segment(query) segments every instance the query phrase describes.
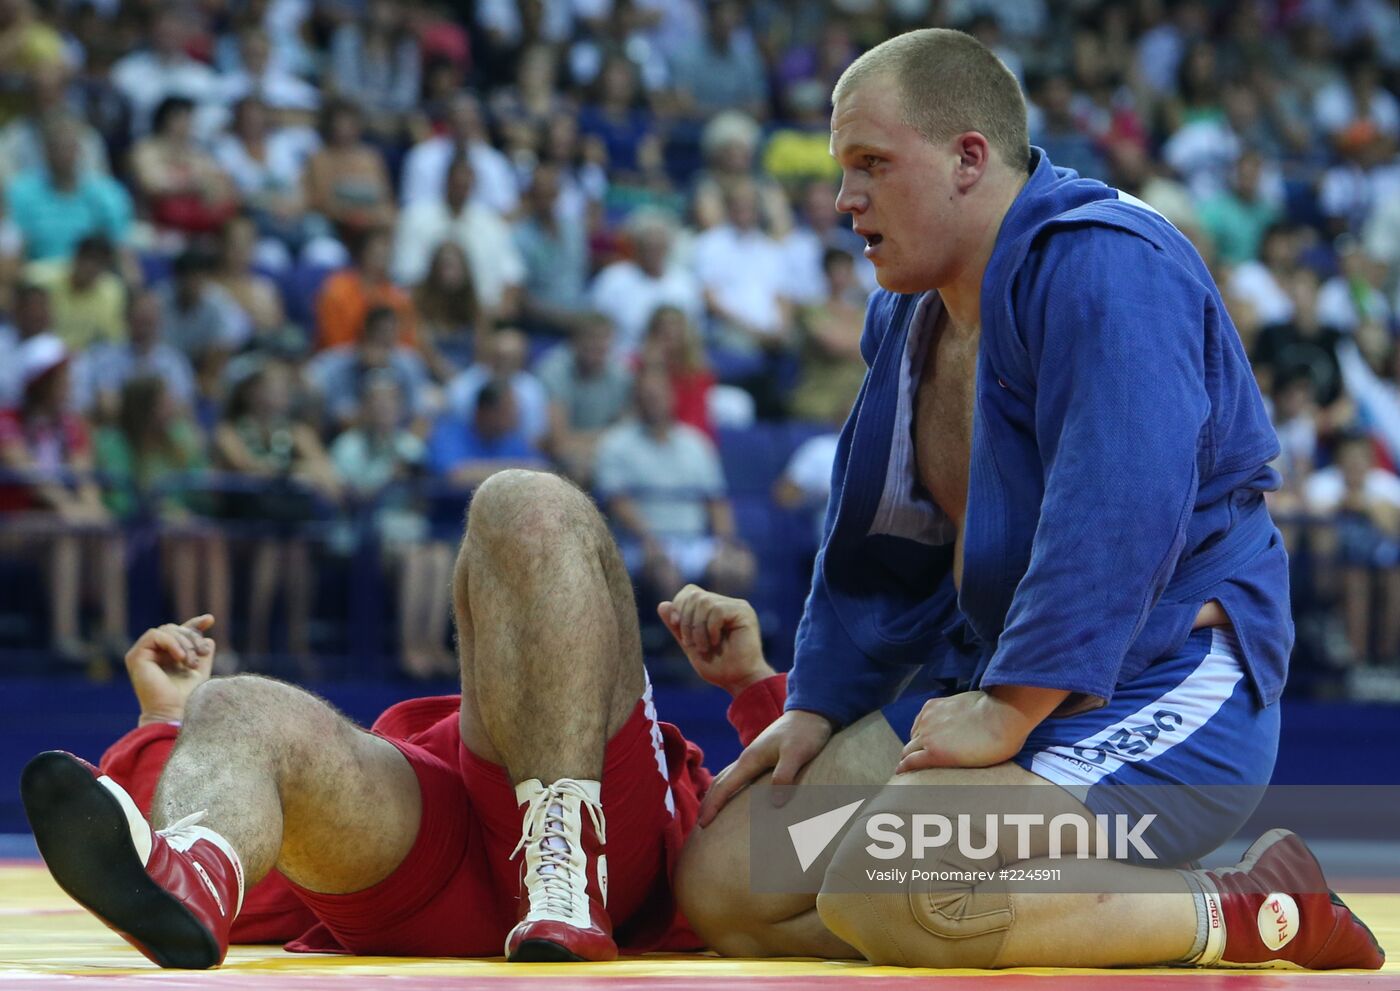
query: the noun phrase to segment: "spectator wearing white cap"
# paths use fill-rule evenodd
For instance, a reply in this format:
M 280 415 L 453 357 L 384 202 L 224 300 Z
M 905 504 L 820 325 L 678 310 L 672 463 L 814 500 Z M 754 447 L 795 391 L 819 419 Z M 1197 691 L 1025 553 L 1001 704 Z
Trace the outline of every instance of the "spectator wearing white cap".
M 123 543 L 102 501 L 100 489 L 90 474 L 94 465 L 88 425 L 69 407 L 69 351 L 53 333 L 40 333 L 26 340 L 17 350 L 21 394 L 18 406 L 0 411 L 0 469 L 23 476 L 17 482 L 0 484 L 0 515 L 8 516 L 5 551 L 38 552 L 46 567 L 50 600 L 51 647 L 65 660 L 82 661 L 104 648 L 119 653 L 125 649 L 127 601 Z M 91 579 L 101 600 L 102 644 L 88 645 L 78 635 L 83 575 Z

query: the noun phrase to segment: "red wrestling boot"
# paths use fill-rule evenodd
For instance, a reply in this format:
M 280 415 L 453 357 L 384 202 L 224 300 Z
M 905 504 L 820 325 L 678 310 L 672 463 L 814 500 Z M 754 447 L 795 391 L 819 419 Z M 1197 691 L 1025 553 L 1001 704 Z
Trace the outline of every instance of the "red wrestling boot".
M 155 963 L 168 968 L 206 969 L 221 964 L 228 949 L 230 927 L 242 904 L 244 885 L 239 857 L 221 836 L 198 824 L 204 812 L 188 816 L 164 830 L 154 832 L 125 789 L 90 764 L 66 752 L 49 751 L 32 758 L 21 774 L 21 795 L 39 850 L 56 881 L 66 892 Z
M 1199 963 L 1205 966 L 1264 967 L 1289 964 L 1315 970 L 1351 968 L 1379 969 L 1385 961 L 1384 952 L 1367 926 L 1330 889 L 1314 855 L 1297 835 L 1283 828 L 1267 832 L 1249 848 L 1236 868 L 1198 872 L 1197 877 L 1216 890 L 1207 894 L 1211 916 L 1206 948 Z
M 523 810 L 523 833 L 512 857 L 524 849 L 525 857 L 521 876 L 520 921 L 508 935 L 504 951 L 510 962 L 611 961 L 619 955 L 606 909 L 607 873 L 604 820 L 598 782 L 561 779 L 546 787 L 538 779 L 529 779 L 516 785 L 516 797 Z

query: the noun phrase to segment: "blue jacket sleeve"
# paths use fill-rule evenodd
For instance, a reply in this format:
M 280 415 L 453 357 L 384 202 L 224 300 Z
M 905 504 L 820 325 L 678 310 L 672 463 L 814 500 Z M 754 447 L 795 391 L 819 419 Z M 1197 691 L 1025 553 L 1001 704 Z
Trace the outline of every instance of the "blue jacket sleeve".
M 1086 696 L 1089 704 L 1111 697 L 1125 656 L 1176 567 L 1196 497 L 1210 405 L 1206 386 L 1205 323 L 1212 300 L 1206 288 L 1182 266 L 1146 240 L 1120 230 L 1091 226 L 1053 232 L 1023 269 L 1013 292 L 1016 318 L 1034 381 L 1034 418 L 1045 487 L 1028 568 L 1013 597 L 1003 632 L 980 682 L 983 687 L 1005 684 L 1061 689 Z
M 814 573 L 813 582 L 796 635 L 793 666 L 789 674 L 785 708 L 816 712 L 831 720 L 838 728 L 847 725 L 892 700 L 912 671 L 911 667 L 880 665 L 858 647 L 847 632 L 835 610 L 823 571 L 823 560 L 819 554 Z

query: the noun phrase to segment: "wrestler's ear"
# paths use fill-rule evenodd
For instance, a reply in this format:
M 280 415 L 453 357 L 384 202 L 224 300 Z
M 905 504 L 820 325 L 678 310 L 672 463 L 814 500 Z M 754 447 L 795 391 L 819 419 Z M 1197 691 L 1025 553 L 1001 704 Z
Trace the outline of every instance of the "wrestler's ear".
M 953 150 L 957 157 L 954 173 L 954 180 L 960 193 L 968 191 L 980 180 L 987 170 L 992 156 L 992 151 L 986 137 L 980 131 L 966 131 L 953 138 Z

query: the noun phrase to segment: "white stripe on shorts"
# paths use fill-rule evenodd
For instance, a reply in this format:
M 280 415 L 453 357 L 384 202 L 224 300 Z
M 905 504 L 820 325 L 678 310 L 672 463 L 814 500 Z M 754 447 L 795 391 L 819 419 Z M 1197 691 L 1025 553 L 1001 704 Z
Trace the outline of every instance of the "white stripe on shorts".
M 1045 779 L 1064 786 L 1093 786 L 1128 763 L 1147 762 L 1158 758 L 1207 724 L 1231 696 L 1244 674 L 1239 658 L 1240 648 L 1233 629 L 1213 628 L 1211 648 L 1198 666 L 1180 684 L 1134 713 L 1075 744 L 1052 746 L 1034 756 L 1030 771 Z
M 667 809 L 673 818 L 677 813 L 673 792 L 670 785 L 668 763 L 664 749 L 664 742 L 658 723 L 657 713 L 654 705 L 652 685 L 648 673 L 644 670 L 645 687 L 642 699 L 645 717 L 648 721 L 654 756 L 659 773 L 666 784 L 665 800 Z

